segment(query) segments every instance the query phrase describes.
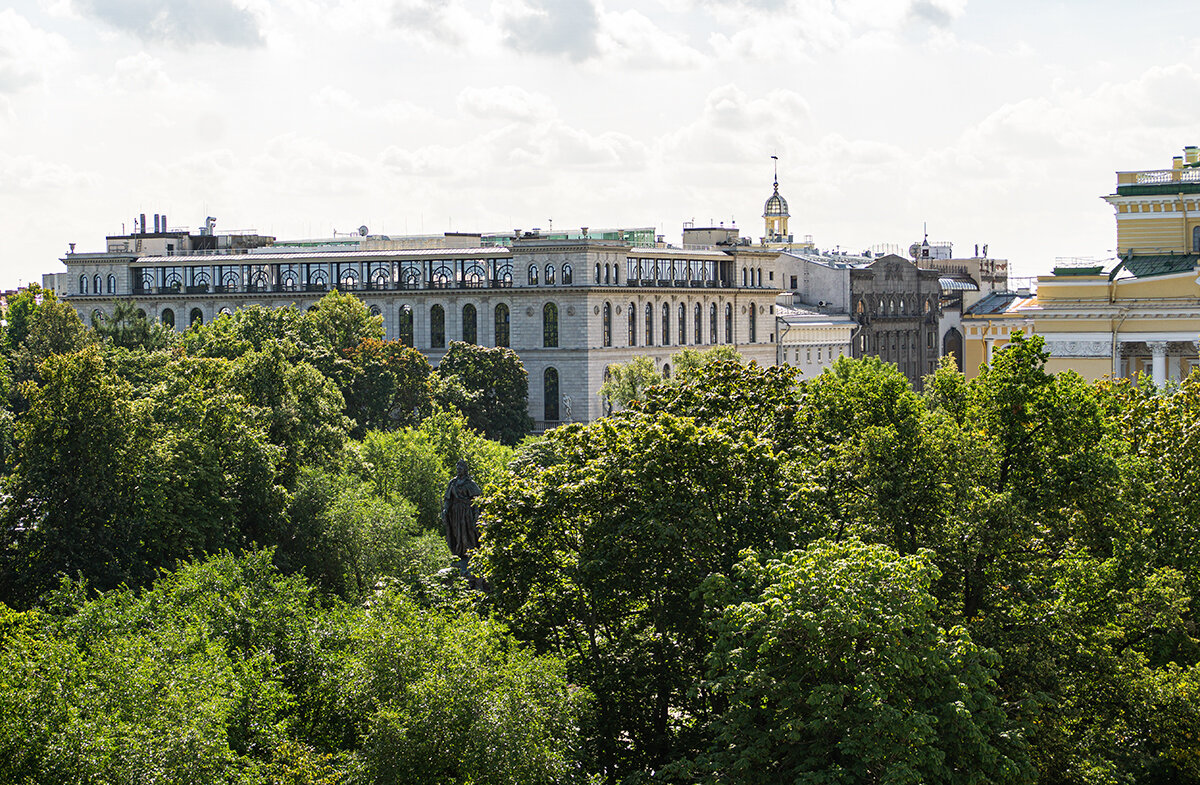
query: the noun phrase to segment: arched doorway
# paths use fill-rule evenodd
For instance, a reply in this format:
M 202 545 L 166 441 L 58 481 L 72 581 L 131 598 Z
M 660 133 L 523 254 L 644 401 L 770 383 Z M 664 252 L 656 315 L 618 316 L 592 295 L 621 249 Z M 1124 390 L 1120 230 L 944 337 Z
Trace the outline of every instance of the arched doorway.
M 964 371 L 963 342 L 963 338 L 960 332 L 955 328 L 950 328 L 943 337 L 942 356 L 954 355 L 956 366 L 960 373 Z

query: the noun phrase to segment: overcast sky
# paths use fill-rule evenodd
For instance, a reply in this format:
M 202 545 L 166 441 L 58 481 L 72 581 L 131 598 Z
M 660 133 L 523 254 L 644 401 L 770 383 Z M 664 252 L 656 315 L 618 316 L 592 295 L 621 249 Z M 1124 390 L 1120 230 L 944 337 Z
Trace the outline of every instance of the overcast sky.
M 652 225 L 678 244 L 682 221 L 733 222 L 757 239 L 777 154 L 781 192 L 790 202 L 792 233 L 813 235 L 819 247 L 859 251 L 884 242 L 908 247 L 927 221 L 931 241 L 951 241 L 962 254 L 983 243 L 1025 275 L 1048 271 L 1057 256 L 1105 256 L 1116 244 L 1112 209 L 1098 197 L 1113 192 L 1115 170 L 1165 168 L 1185 144 L 1200 144 L 1200 44 L 1193 3 L 1017 0 L 667 0 L 636 3 L 605 0 L 52 0 L 11 0 L 0 14 L 0 286 L 8 288 L 57 270 L 70 241 L 81 251 L 102 250 L 104 236 L 130 230 L 136 213 L 167 213 L 171 226 L 199 227 L 206 215 L 216 216 L 218 230 L 254 229 L 284 238 L 324 236 L 360 226 L 388 234 Z

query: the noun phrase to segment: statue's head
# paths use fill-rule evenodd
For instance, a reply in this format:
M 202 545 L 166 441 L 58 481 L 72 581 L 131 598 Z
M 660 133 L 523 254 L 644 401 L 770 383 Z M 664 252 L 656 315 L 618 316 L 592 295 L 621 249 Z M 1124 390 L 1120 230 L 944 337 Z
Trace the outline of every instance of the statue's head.
M 462 478 L 468 476 L 469 470 L 468 465 L 466 461 L 460 459 L 457 463 L 457 477 Z

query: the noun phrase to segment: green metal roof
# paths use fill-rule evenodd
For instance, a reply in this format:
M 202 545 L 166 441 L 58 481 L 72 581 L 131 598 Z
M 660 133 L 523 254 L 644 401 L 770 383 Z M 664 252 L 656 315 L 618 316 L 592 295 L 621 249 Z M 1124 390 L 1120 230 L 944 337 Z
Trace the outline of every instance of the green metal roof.
M 1191 194 L 1200 193 L 1200 183 L 1169 182 L 1160 184 L 1126 184 L 1117 186 L 1117 195 L 1124 196 L 1170 194 Z
M 1055 267 L 1052 272 L 1056 276 L 1092 276 L 1099 275 L 1103 268 L 1102 264 L 1094 266 L 1068 267 Z
M 1184 272 L 1191 272 L 1200 260 L 1200 254 L 1159 254 L 1155 255 L 1136 255 L 1125 258 L 1119 266 L 1113 272 L 1113 278 L 1118 270 L 1123 268 L 1135 277 L 1142 278 Z

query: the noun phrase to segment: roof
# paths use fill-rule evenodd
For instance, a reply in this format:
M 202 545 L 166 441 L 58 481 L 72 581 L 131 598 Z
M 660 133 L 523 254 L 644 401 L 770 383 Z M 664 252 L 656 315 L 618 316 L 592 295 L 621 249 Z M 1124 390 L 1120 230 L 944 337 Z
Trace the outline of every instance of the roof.
M 506 247 L 489 246 L 485 247 L 421 249 L 318 251 L 305 250 L 279 253 L 214 254 L 179 254 L 167 256 L 144 256 L 137 259 L 135 264 L 154 264 L 177 265 L 206 261 L 216 264 L 257 264 L 269 261 L 295 261 L 301 259 L 356 259 L 363 258 L 430 257 L 435 258 L 449 256 L 498 257 L 511 256 L 512 250 Z
M 1115 278 L 1118 272 L 1123 269 L 1129 272 L 1133 277 L 1141 278 L 1185 272 L 1191 272 L 1200 261 L 1200 254 L 1158 254 L 1156 255 L 1137 255 L 1126 257 L 1110 274 L 1110 279 Z
M 980 287 L 972 280 L 947 277 L 943 277 L 939 279 L 940 287 L 945 291 L 978 291 Z
M 985 296 L 966 310 L 963 315 L 993 315 L 1003 313 L 1008 310 L 1010 305 L 1019 298 L 1027 297 L 1027 295 L 1022 295 L 1015 292 L 993 292 Z
M 778 193 L 778 183 L 775 183 L 773 195 L 767 200 L 764 206 L 764 217 L 779 216 L 789 216 L 787 201 Z

